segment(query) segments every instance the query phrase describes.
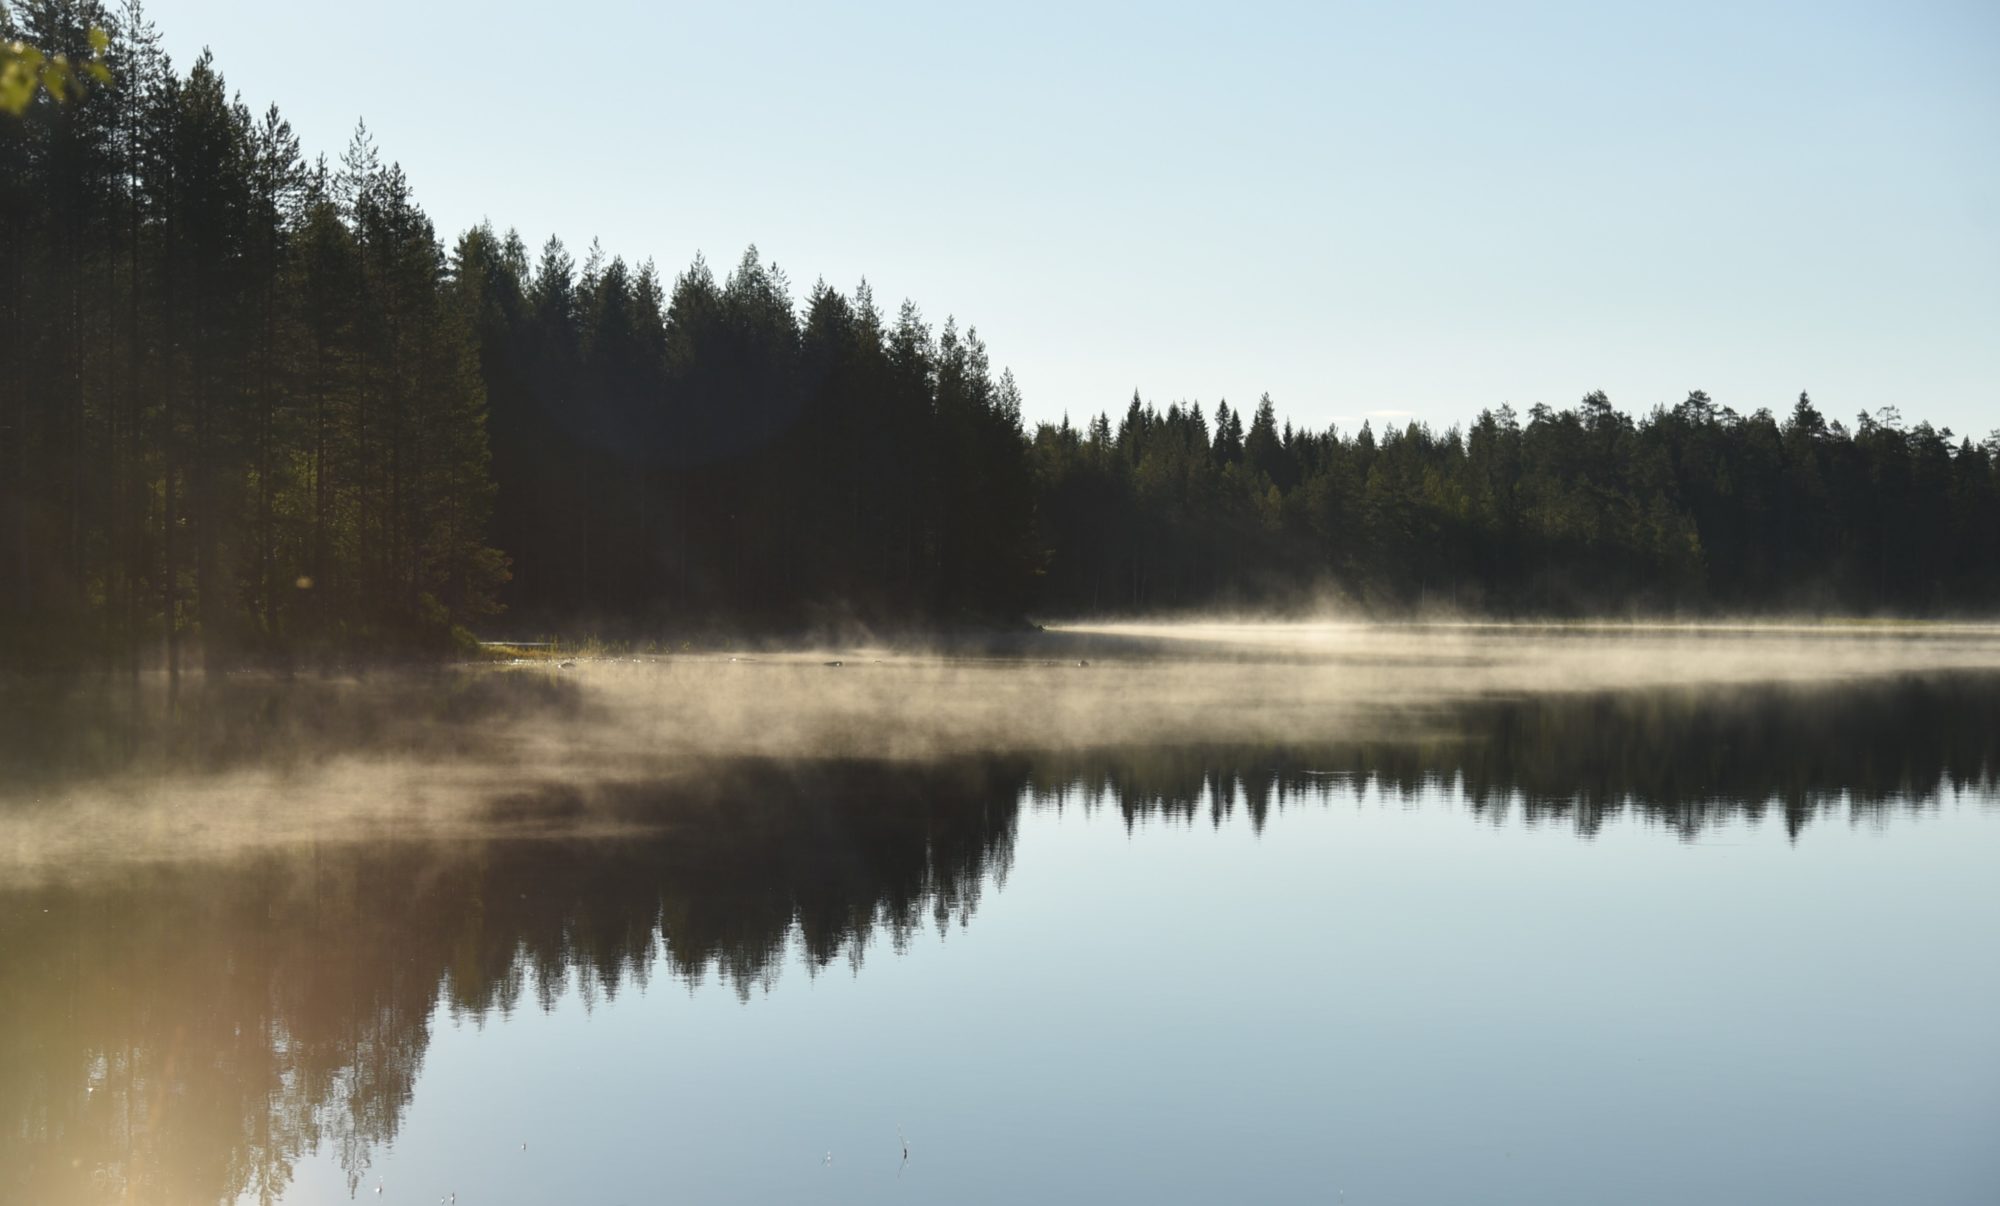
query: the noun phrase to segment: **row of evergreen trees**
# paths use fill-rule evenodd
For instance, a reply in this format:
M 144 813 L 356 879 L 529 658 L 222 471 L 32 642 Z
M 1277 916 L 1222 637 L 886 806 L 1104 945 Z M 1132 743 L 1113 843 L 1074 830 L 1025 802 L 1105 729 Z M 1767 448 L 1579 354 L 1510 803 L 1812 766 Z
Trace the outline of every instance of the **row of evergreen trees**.
M 113 14 L 91 0 L 43 0 L 0 15 L 0 34 L 83 60 L 104 28 L 113 83 L 0 118 L 0 640 L 11 657 L 164 649 L 170 661 L 436 643 L 507 608 L 512 630 L 583 623 L 638 632 L 714 621 L 771 626 L 852 615 L 909 621 L 1301 601 L 1321 597 L 1537 612 L 1638 608 L 1974 609 L 2000 598 L 2000 449 L 1884 415 L 1828 424 L 1803 396 L 1788 419 L 1734 413 L 1700 394 L 1636 421 L 1594 393 L 1575 409 L 1489 412 L 1466 430 L 1294 431 L 1265 399 L 1252 413 L 1179 404 L 1024 431 L 1019 391 L 972 331 L 817 284 L 799 306 L 783 273 L 751 251 L 720 281 L 700 259 L 673 281 L 592 248 L 580 266 L 556 239 L 532 256 L 519 237 L 479 227 L 447 246 L 362 128 L 338 163 L 308 159 L 276 109 L 253 115 L 206 56 L 179 74 L 136 5 Z
M 0 608 L 11 655 L 164 649 L 173 667 L 195 646 L 210 663 L 261 653 L 432 644 L 504 607 L 529 624 L 792 623 L 843 611 L 902 618 L 1019 616 L 1033 584 L 1032 502 L 1018 391 L 972 331 L 930 327 L 910 303 L 885 318 L 864 285 L 849 296 L 817 286 L 800 313 L 785 275 L 752 252 L 720 282 L 699 259 L 667 289 L 654 269 L 592 252 L 581 266 L 552 238 L 533 263 L 519 237 L 476 228 L 447 248 L 363 126 L 337 164 L 308 160 L 275 108 L 258 117 L 231 97 L 208 55 L 179 75 L 140 10 L 55 0 L 0 13 L 5 33 L 44 48 L 89 47 L 92 29 L 109 29 L 112 85 L 66 101 L 44 95 L 0 127 L 0 382 Z
M 1511 407 L 1485 411 L 1469 428 L 1437 433 L 1420 424 L 1343 434 L 1281 428 L 1267 396 L 1248 420 L 1222 403 L 1209 416 L 1197 405 L 1154 408 L 1135 397 L 1115 430 L 1105 414 L 1085 426 L 1042 426 L 1032 441 L 1039 529 L 1049 544 L 1045 596 L 1086 612 L 1324 599 L 1510 614 L 1827 611 L 1932 614 L 1989 610 L 2000 597 L 2000 431 L 1978 444 L 1923 422 L 1906 429 L 1894 409 L 1859 416 L 1853 429 L 1826 419 L 1803 393 L 1782 422 L 1766 409 L 1744 416 L 1698 392 L 1636 420 L 1596 391 L 1568 410 L 1536 405 L 1523 423 Z
M 103 25 L 116 32 L 107 59 L 116 83 L 62 103 L 45 95 L 0 130 L 0 361 L 0 584 L 10 637 L 48 652 L 165 646 L 176 668 L 191 637 L 205 656 L 315 642 L 418 637 L 491 610 L 505 561 L 486 544 L 491 489 L 478 358 L 449 262 L 400 169 L 382 164 L 363 131 L 338 167 L 303 161 L 296 136 L 273 108 L 259 117 L 231 97 L 209 57 L 176 74 L 138 11 L 118 21 L 91 3 L 29 5 L 21 17 L 27 42 L 74 53 Z
M 891 322 L 879 311 L 865 282 L 849 296 L 817 283 L 799 313 L 784 274 L 751 249 L 721 282 L 700 258 L 666 290 L 649 262 L 636 270 L 593 247 L 580 268 L 553 238 L 531 266 L 520 238 L 479 227 L 460 239 L 453 261 L 482 357 L 499 494 L 493 533 L 514 567 L 508 602 L 525 617 L 627 627 L 715 620 L 769 625 L 861 617 L 1019 616 L 1033 586 L 1032 497 L 1017 389 L 1009 373 L 994 375 L 982 341 L 950 320 L 934 332 L 908 301 Z

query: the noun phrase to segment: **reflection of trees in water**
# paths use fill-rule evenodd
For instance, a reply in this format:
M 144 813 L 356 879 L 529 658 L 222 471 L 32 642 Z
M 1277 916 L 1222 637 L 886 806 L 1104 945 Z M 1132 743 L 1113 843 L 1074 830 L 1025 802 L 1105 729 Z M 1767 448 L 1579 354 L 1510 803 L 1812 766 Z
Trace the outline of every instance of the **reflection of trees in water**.
M 971 916 L 986 874 L 1003 874 L 1011 859 L 1020 781 L 974 766 L 917 769 L 825 763 L 745 766 L 683 786 L 606 788 L 591 806 L 670 819 L 645 837 L 590 841 L 506 841 L 457 846 L 335 846 L 232 864 L 152 866 L 111 882 L 0 895 L 0 1198 L 4 1202 L 86 1202 L 130 1182 L 134 1200 L 192 1202 L 281 1194 L 303 1153 L 330 1147 L 358 1186 L 376 1145 L 394 1138 L 427 1047 L 435 1005 L 470 1014 L 552 1006 L 574 977 L 587 1003 L 607 999 L 664 971 L 696 983 L 714 973 L 744 996 L 774 974 L 794 933 L 812 968 L 860 955 L 877 934 L 900 946 L 917 927 Z M 561 791 L 503 806 L 565 808 Z
M 489 806 L 498 819 L 592 817 L 645 828 L 637 837 L 320 848 L 228 864 L 149 866 L 117 880 L 0 894 L 0 1201 L 117 1200 L 203 1201 L 280 1194 L 304 1153 L 332 1149 L 358 1186 L 376 1145 L 395 1136 L 421 1065 L 437 1004 L 466 1015 L 550 1006 L 574 983 L 587 1004 L 610 999 L 663 973 L 695 983 L 713 975 L 747 998 L 796 948 L 813 968 L 860 958 L 878 935 L 899 947 L 921 926 L 969 920 L 987 878 L 1008 871 L 1022 799 L 1081 793 L 1139 817 L 1221 818 L 1239 807 L 1260 827 L 1274 808 L 1328 799 L 1330 785 L 1366 783 L 1397 799 L 1459 784 L 1479 815 L 1573 824 L 1586 835 L 1626 811 L 1689 835 L 1718 820 L 1778 811 L 1793 834 L 1815 816 L 1921 808 L 1943 788 L 1991 784 L 2000 760 L 2000 691 L 1991 677 L 1945 676 L 1840 688 L 1483 700 L 1408 715 L 1402 736 L 1282 748 L 1198 747 L 930 764 L 737 762 L 668 782 L 528 787 Z
M 56 1202 L 95 1200 L 89 1190 L 128 1188 L 134 1201 L 206 1201 L 247 1189 L 268 1197 L 284 1188 L 293 1159 L 325 1141 L 356 1150 L 393 1135 L 428 1037 L 436 970 L 399 957 L 392 934 L 400 919 L 382 912 L 374 865 L 351 859 L 345 867 L 277 865 L 148 871 L 84 889 L 57 888 L 5 900 L 0 985 L 8 1021 L 0 1053 L 0 1199 Z
M 1077 790 L 1086 801 L 1113 801 L 1129 822 L 1155 815 L 1220 822 L 1240 807 L 1260 829 L 1275 805 L 1324 799 L 1329 787 L 1366 787 L 1406 801 L 1440 790 L 1461 792 L 1474 812 L 1498 820 L 1517 815 L 1531 823 L 1568 822 L 1585 835 L 1597 833 L 1609 818 L 1630 812 L 1692 837 L 1709 825 L 1778 811 L 1792 836 L 1823 813 L 1877 817 L 1896 807 L 1922 808 L 1949 790 L 1991 786 L 2000 769 L 2000 685 L 1991 674 L 1964 674 L 1859 682 L 1832 687 L 1767 686 L 1471 699 L 1401 716 L 1402 735 L 1300 747 L 1197 746 L 1041 759 L 1032 768 L 1030 790 L 1048 800 Z

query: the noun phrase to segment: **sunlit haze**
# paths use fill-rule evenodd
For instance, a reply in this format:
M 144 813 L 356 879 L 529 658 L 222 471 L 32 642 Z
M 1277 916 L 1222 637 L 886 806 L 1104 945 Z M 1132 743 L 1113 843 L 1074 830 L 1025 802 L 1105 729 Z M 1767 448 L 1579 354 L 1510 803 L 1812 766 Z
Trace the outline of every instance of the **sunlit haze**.
M 867 273 L 879 296 L 973 323 L 1020 380 L 1030 421 L 1120 409 L 1135 388 L 1151 400 L 1250 403 L 1263 391 L 1303 424 L 1463 423 L 1484 406 L 1567 405 L 1594 388 L 1636 412 L 1701 389 L 1736 410 L 1785 409 L 1805 389 L 1831 419 L 1888 406 L 1977 438 L 2000 424 L 2000 155 L 2000 10 L 1986 4 L 1240 6 L 611 4 L 574 12 L 516 3 L 272 6 L 236 0 L 160 0 L 147 8 L 183 68 L 206 46 L 253 109 L 276 101 L 312 152 L 337 154 L 362 116 L 447 237 L 485 217 L 536 244 L 551 233 L 677 273 L 699 251 L 725 269 L 753 242 L 804 291 L 817 276 L 846 289 Z
M 0 0 L 0 1205 L 634 1202 L 1474 1202 L 1520 1206 L 1991 1203 L 2000 1184 L 2000 876 L 2000 6 L 1976 3 L 1665 6 L 629 4 Z

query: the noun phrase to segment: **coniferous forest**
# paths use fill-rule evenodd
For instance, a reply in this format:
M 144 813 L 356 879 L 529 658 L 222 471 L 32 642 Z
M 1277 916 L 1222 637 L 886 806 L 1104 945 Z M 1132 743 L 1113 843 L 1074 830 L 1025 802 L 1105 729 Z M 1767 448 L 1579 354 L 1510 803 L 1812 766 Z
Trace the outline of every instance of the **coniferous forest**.
M 1143 402 L 1027 431 L 1020 392 L 971 327 L 819 283 L 801 292 L 754 248 L 721 273 L 700 259 L 668 280 L 652 264 L 481 227 L 453 235 L 433 228 L 402 169 L 359 127 L 338 159 L 309 155 L 277 109 L 249 109 L 206 55 L 185 69 L 169 62 L 139 9 L 47 0 L 0 10 L 0 38 L 89 59 L 92 29 L 108 31 L 110 82 L 0 115 L 0 649 L 10 661 L 201 664 L 449 647 L 470 631 L 595 630 L 639 637 L 717 625 L 774 629 L 818 623 L 1010 623 L 1024 616 L 1331 604 L 1511 615 L 1824 612 L 1985 614 L 2000 597 L 2000 435 L 1954 434 L 1882 409 L 1842 424 L 1801 396 L 1744 414 L 1697 392 L 1636 419 L 1594 392 L 1568 408 L 1490 409 L 1465 429 L 1300 430 L 1271 403 Z

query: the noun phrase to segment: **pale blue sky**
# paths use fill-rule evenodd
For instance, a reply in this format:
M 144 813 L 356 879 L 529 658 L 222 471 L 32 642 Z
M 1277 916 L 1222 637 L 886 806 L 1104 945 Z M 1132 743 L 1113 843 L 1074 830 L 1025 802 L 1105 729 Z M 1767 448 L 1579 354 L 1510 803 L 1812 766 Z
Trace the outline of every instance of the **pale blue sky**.
M 228 0 L 156 0 L 148 8 L 183 67 L 205 43 L 253 108 L 276 100 L 311 149 L 337 153 L 362 115 L 441 228 L 450 234 L 486 216 L 538 243 L 551 232 L 677 272 L 699 250 L 724 269 L 753 241 L 804 289 L 819 275 L 846 289 L 865 273 L 886 305 L 913 296 L 931 317 L 971 320 L 1023 384 L 1030 419 L 1120 408 L 1136 386 L 1150 399 L 1251 402 L 1263 391 L 1308 425 L 1402 411 L 1441 427 L 1503 402 L 1568 404 L 1595 387 L 1636 411 L 1701 388 L 1738 410 L 1785 409 L 1803 387 L 1835 418 L 1887 405 L 1979 436 L 2000 425 L 2000 8 L 1986 0 L 1870 4 L 997 5 L 349 3 L 291 6 Z

